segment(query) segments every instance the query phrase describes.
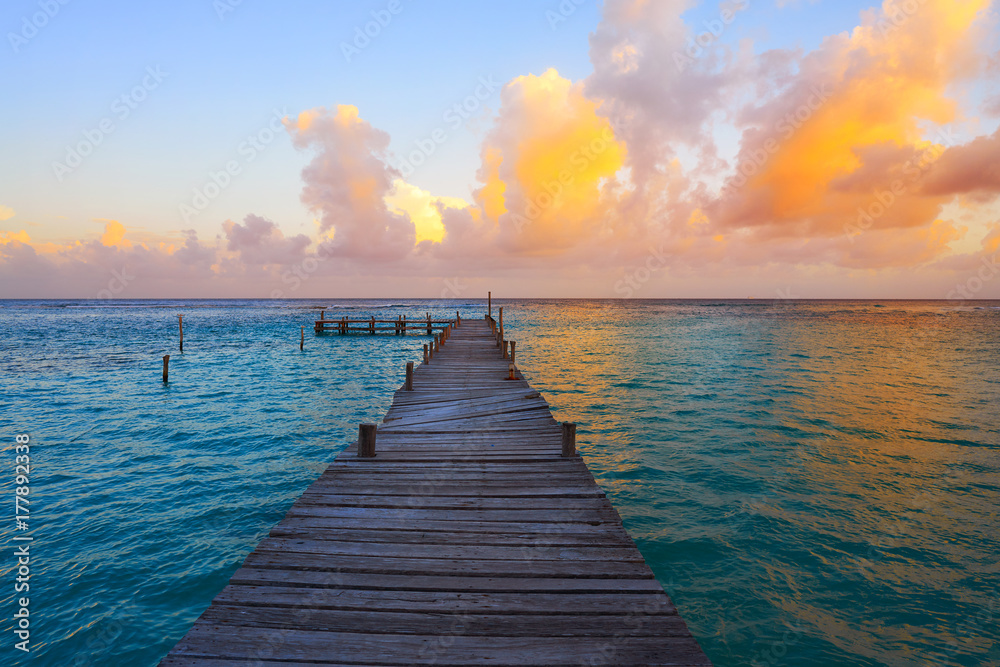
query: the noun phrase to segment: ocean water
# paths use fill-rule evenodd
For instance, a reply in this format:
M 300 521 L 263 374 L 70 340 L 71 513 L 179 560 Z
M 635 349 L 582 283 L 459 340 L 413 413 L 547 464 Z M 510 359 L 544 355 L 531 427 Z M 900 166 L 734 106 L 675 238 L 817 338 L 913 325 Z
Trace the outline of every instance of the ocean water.
M 708 655 L 716 665 L 1000 665 L 1000 302 L 716 301 L 502 300 L 506 329 L 518 345 L 519 367 L 549 401 L 557 419 L 577 422 L 579 449 Z M 0 487 L 9 511 L 0 520 L 0 665 L 154 665 L 181 637 L 260 539 L 355 434 L 357 422 L 381 420 L 407 361 L 419 361 L 426 336 L 313 336 L 314 310 L 325 307 L 328 316 L 483 315 L 482 301 L 271 300 L 259 301 L 0 301 Z M 13 614 L 17 611 L 15 536 L 31 536 L 30 655 L 16 649 Z M 27 532 L 16 529 L 14 513 L 16 434 L 31 435 L 30 513 Z M 177 314 L 184 314 L 185 352 L 177 352 Z M 171 382 L 161 383 L 161 356 L 170 353 Z M 298 348 L 300 326 L 306 326 L 305 351 Z

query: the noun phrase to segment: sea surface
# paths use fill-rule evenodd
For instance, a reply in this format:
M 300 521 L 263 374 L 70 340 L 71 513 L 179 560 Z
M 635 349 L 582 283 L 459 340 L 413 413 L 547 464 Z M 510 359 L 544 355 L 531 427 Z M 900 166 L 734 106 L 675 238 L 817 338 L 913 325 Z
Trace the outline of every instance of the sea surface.
M 578 448 L 715 666 L 1000 665 L 1000 302 L 498 300 L 525 376 L 548 400 L 557 419 L 578 422 Z M 329 317 L 484 316 L 482 300 L 0 301 L 0 543 L 0 665 L 153 666 L 179 640 L 248 554 L 366 421 L 380 421 L 403 377 L 405 361 L 419 361 L 426 336 L 313 335 L 312 324 L 320 307 Z M 15 438 L 30 435 L 30 513 L 25 531 L 15 523 Z M 16 593 L 15 536 L 30 536 L 30 594 Z M 24 594 L 30 598 L 30 654 L 16 650 L 13 617 Z M 170 354 L 170 383 L 161 382 L 162 355 Z M 178 351 L 178 314 L 184 315 L 184 353 Z M 305 350 L 298 350 L 301 326 L 306 326 Z

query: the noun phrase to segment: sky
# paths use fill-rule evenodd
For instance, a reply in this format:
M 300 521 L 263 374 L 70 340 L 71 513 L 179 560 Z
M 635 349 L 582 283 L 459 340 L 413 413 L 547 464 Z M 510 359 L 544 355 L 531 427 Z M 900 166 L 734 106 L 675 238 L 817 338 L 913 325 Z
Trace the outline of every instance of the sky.
M 510 2 L 180 0 L 170 3 L 126 3 L 96 0 L 7 0 L 0 9 L 0 72 L 5 104 L 0 105 L 0 298 L 299 298 L 354 297 L 469 298 L 479 296 L 633 298 L 921 298 L 963 301 L 1000 297 L 1000 33 L 996 5 L 988 0 L 724 0 L 565 0 Z

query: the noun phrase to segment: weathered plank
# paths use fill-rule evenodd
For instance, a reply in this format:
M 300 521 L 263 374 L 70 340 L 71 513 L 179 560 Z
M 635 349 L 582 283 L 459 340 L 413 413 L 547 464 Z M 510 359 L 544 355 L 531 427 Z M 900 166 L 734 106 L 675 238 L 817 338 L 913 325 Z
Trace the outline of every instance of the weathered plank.
M 160 664 L 174 666 L 227 667 L 247 661 L 259 665 L 540 665 L 618 664 L 623 665 L 705 665 L 709 664 L 581 458 L 561 456 L 561 430 L 543 397 L 518 375 L 511 381 L 487 321 L 464 320 L 428 363 L 412 371 L 413 390 L 399 390 L 377 431 L 374 458 L 358 458 L 356 443 L 346 448 L 251 553 L 203 615 Z M 342 320 L 328 320 L 332 332 Z

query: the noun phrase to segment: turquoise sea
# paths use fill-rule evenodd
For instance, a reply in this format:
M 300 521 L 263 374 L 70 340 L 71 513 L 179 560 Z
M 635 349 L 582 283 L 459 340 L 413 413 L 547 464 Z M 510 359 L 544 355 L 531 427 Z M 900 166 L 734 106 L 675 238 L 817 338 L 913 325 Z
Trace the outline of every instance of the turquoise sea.
M 526 378 L 549 400 L 557 419 L 577 422 L 579 449 L 709 657 L 718 666 L 1000 665 L 1000 302 L 497 300 Z M 311 325 L 321 307 L 329 317 L 484 315 L 483 300 L 0 301 L 0 487 L 7 510 L 0 517 L 0 665 L 154 665 L 186 631 L 260 539 L 355 434 L 358 422 L 380 420 L 402 380 L 405 361 L 419 361 L 426 336 L 314 336 Z M 27 531 L 15 526 L 15 438 L 30 435 L 30 512 Z M 21 596 L 30 595 L 30 654 L 17 650 L 14 614 Z M 30 536 L 30 593 L 15 593 L 18 537 Z M 185 316 L 184 353 L 177 351 L 177 314 Z M 170 383 L 161 382 L 161 357 L 170 353 Z M 305 351 L 299 351 L 299 327 L 306 326 Z

